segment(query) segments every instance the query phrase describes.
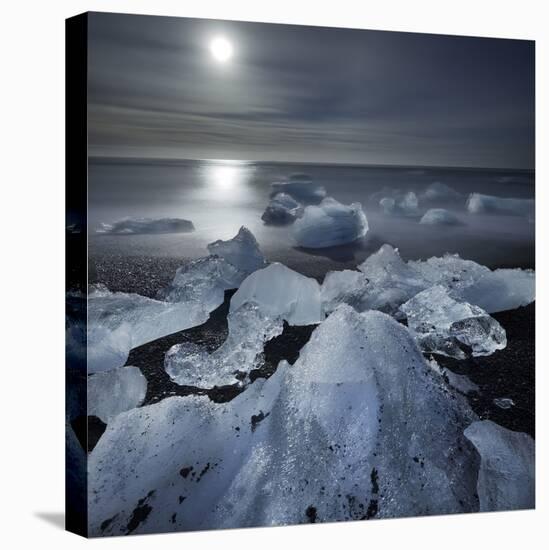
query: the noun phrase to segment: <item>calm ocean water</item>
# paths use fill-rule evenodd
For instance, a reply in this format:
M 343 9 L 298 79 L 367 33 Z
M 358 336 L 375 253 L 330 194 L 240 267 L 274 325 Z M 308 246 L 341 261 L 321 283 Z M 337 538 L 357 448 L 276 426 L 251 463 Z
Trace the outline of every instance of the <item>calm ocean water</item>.
M 89 170 L 89 249 L 90 257 L 128 256 L 168 257 L 186 259 L 206 255 L 206 244 L 214 240 L 231 238 L 243 224 L 253 232 L 269 261 L 280 261 L 305 273 L 321 276 L 328 270 L 354 266 L 386 242 L 398 247 L 404 259 L 417 259 L 452 252 L 493 267 L 534 267 L 534 223 L 520 216 L 472 215 L 465 210 L 466 194 L 478 192 L 505 197 L 534 198 L 534 173 L 526 171 L 401 167 L 277 164 L 224 161 L 183 161 L 132 159 L 91 159 Z M 290 227 L 265 226 L 260 218 L 268 202 L 271 182 L 282 180 L 293 172 L 307 172 L 317 182 L 325 186 L 329 195 L 344 203 L 361 202 L 367 215 L 370 229 L 363 243 L 328 250 L 304 251 L 293 247 Z M 444 183 L 464 194 L 464 200 L 451 207 L 462 220 L 464 225 L 452 227 L 420 225 L 417 220 L 384 215 L 370 196 L 385 187 L 421 192 L 435 180 Z M 104 236 L 93 234 L 101 222 L 110 222 L 127 217 L 177 217 L 191 220 L 197 229 L 193 233 L 164 235 Z

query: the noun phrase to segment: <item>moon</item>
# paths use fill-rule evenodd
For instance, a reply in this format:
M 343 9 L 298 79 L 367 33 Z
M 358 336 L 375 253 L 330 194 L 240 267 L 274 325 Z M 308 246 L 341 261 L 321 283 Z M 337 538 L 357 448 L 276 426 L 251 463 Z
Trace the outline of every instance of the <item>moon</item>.
M 221 63 L 225 63 L 232 57 L 233 53 L 233 49 L 232 45 L 228 40 L 220 36 L 213 39 L 210 44 L 210 51 L 212 55 L 215 60 Z

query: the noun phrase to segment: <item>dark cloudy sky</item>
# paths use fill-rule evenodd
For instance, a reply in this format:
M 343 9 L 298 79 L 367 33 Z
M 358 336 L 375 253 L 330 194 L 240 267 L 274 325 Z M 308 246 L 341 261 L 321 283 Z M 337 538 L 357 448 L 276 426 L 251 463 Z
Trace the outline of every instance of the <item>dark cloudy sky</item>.
M 359 163 L 534 168 L 534 42 L 296 26 L 92 13 L 89 18 L 89 150 L 92 155 Z M 211 57 L 209 46 L 215 36 L 223 36 L 233 44 L 234 57 L 222 65 Z

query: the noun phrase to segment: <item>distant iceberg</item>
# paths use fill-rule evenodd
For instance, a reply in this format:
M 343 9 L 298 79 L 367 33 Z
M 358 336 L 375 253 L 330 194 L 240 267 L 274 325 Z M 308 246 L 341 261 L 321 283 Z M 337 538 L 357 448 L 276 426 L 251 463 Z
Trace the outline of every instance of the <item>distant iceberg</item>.
M 402 196 L 396 198 L 392 197 L 385 197 L 380 200 L 379 203 L 385 214 L 397 216 L 412 217 L 417 217 L 420 215 L 418 198 L 414 192 L 410 191 Z
M 274 198 L 277 194 L 282 193 L 286 194 L 290 196 L 300 203 L 305 204 L 318 204 L 327 196 L 326 191 L 324 187 L 314 182 L 309 175 L 300 173 L 290 175 L 287 182 L 275 182 L 271 184 L 271 198 Z
M 303 206 L 292 197 L 289 194 L 281 192 L 272 197 L 261 218 L 267 225 L 284 225 L 292 223 L 303 214 Z
M 427 202 L 447 203 L 450 202 L 462 202 L 465 196 L 451 187 L 441 182 L 435 182 L 430 184 L 420 196 L 421 200 Z
M 449 211 L 445 209 L 441 208 L 434 208 L 428 210 L 423 216 L 420 221 L 421 224 L 432 225 L 460 225 L 463 223 L 456 215 Z
M 101 223 L 100 227 L 96 230 L 96 233 L 116 235 L 151 234 L 185 233 L 194 231 L 194 226 L 192 222 L 188 220 L 176 218 L 160 218 L 156 219 L 148 218 L 125 218 L 111 224 Z
M 353 203 L 349 205 L 342 204 L 329 196 L 317 206 L 307 206 L 304 211 L 303 216 L 294 222 L 293 235 L 297 245 L 306 248 L 322 248 L 336 246 L 353 242 L 365 236 L 368 230 L 368 221 L 360 203 Z
M 467 210 L 472 214 L 496 214 L 522 216 L 533 218 L 535 214 L 535 199 L 509 198 L 505 198 L 477 193 L 473 193 L 469 195 L 467 202 Z

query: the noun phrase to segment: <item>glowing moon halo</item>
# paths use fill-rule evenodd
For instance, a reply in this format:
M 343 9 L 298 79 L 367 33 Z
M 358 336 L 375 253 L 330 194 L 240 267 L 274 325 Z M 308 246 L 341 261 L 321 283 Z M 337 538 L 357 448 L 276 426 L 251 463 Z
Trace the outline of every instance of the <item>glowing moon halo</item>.
M 210 51 L 215 60 L 219 62 L 224 63 L 228 61 L 232 57 L 233 53 L 233 48 L 231 43 L 226 39 L 222 37 L 215 37 L 210 44 Z

